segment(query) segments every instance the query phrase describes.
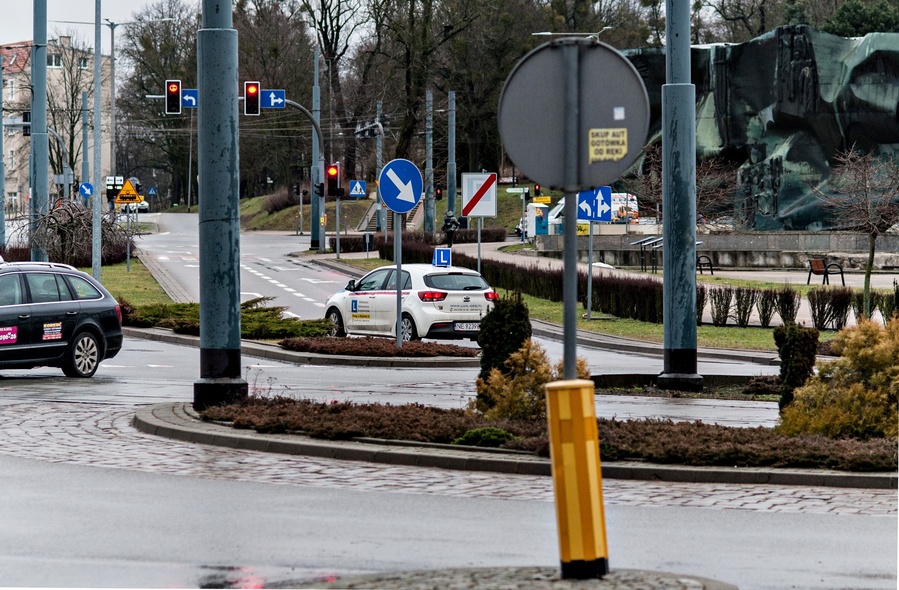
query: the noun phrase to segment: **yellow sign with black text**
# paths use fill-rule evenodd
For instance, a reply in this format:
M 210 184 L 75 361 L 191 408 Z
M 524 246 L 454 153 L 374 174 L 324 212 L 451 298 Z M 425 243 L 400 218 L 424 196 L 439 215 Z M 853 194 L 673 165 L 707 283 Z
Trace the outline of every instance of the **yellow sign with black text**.
M 137 192 L 129 179 L 125 181 L 122 188 L 117 195 L 115 203 L 118 205 L 129 203 L 139 203 L 144 201 L 143 197 Z

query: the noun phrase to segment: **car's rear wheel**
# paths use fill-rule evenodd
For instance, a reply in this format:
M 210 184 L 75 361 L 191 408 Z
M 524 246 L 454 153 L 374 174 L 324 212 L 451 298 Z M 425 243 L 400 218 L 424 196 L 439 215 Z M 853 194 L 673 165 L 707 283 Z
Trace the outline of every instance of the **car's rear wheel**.
M 408 342 L 410 341 L 419 340 L 419 338 L 413 318 L 407 314 L 403 314 L 401 323 L 402 341 Z
M 334 337 L 345 337 L 346 335 L 345 327 L 340 312 L 335 308 L 331 308 L 326 315 L 327 319 L 331 320 L 332 325 L 328 335 Z
M 96 337 L 91 332 L 81 332 L 75 336 L 71 344 L 62 368 L 65 375 L 69 377 L 86 378 L 93 376 L 99 365 L 101 358 L 101 347 Z

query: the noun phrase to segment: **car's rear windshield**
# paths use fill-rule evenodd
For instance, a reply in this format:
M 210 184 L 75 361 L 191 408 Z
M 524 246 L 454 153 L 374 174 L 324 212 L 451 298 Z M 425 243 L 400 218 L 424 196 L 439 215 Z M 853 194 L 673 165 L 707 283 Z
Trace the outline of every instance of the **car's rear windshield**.
M 444 273 L 442 274 L 435 274 L 425 275 L 424 280 L 425 284 L 431 288 L 443 290 L 482 290 L 487 289 L 490 287 L 481 276 L 476 274 L 454 273 Z

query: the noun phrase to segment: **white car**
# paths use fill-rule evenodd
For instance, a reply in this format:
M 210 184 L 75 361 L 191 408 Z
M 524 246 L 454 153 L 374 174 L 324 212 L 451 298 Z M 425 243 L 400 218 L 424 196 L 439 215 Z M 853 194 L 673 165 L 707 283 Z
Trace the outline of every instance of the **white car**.
M 120 211 L 123 213 L 150 213 L 149 203 L 145 200 L 138 203 L 125 203 L 120 206 Z
M 403 277 L 401 332 L 403 341 L 417 340 L 421 338 L 450 340 L 455 339 L 476 339 L 480 329 L 480 319 L 491 309 L 498 296 L 478 272 L 468 269 L 450 266 L 434 266 L 426 264 L 403 264 L 401 268 Z M 396 336 L 396 266 L 385 266 L 372 271 L 357 280 L 351 280 L 344 289 L 327 299 L 325 317 L 333 321 L 332 336 L 357 335 Z

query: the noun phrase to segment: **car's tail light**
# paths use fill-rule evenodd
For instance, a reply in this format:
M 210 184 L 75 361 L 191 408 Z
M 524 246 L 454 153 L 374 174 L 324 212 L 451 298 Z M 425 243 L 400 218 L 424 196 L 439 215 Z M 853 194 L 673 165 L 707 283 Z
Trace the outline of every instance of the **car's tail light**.
M 489 301 L 495 301 L 499 299 L 499 298 L 498 294 L 494 291 L 488 291 L 486 292 L 485 293 L 485 298 Z
M 421 301 L 427 302 L 431 302 L 442 301 L 446 299 L 447 293 L 439 291 L 419 291 L 418 295 Z
M 115 307 L 115 312 L 118 319 L 119 324 L 122 325 L 123 320 L 122 313 L 120 305 L 117 304 Z

